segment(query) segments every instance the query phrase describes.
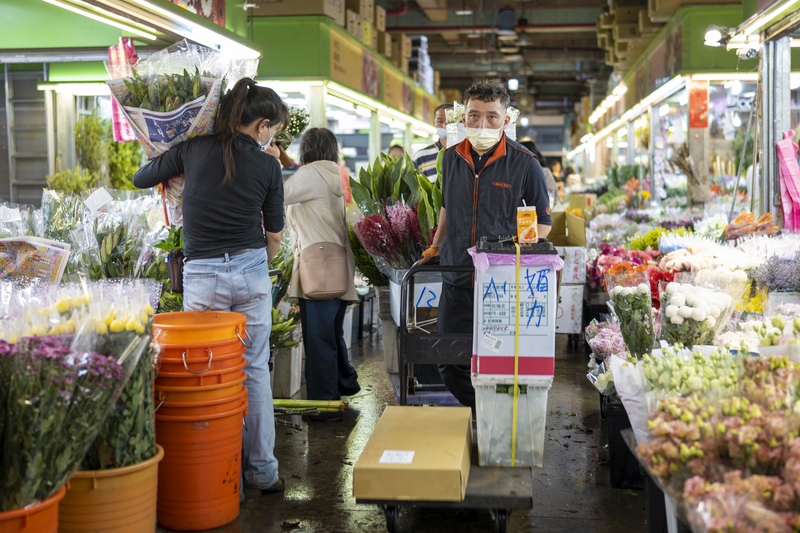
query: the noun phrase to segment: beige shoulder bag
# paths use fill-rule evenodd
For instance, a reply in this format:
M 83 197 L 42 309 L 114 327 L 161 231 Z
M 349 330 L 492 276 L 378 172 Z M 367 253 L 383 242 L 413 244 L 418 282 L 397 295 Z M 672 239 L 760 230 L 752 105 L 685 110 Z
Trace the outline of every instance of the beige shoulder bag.
M 351 282 L 348 261 L 347 248 L 339 244 L 330 242 L 321 242 L 310 245 L 299 252 L 299 273 L 302 290 L 306 298 L 313 300 L 325 300 L 339 298 L 347 294 Z

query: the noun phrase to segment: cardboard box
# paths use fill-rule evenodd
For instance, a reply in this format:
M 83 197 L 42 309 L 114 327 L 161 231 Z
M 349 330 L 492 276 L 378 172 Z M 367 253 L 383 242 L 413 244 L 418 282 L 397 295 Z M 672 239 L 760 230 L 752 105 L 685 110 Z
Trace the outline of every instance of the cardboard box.
M 569 196 L 569 207 L 572 209 L 581 209 L 592 208 L 596 206 L 597 200 L 597 194 L 573 194 Z
M 472 440 L 472 418 L 470 409 L 462 407 L 432 407 L 388 406 L 382 415 L 353 470 L 353 493 L 355 498 L 361 500 L 434 501 L 463 501 L 470 472 Z
M 386 58 L 391 59 L 392 57 L 392 42 L 391 35 L 383 31 L 377 30 L 378 38 L 378 52 L 386 57 Z
M 363 33 L 363 37 L 362 41 L 365 45 L 370 47 L 376 50 L 378 49 L 378 33 L 376 29 L 373 24 L 366 20 L 362 20 Z
M 407 57 L 396 55 L 399 53 L 397 49 L 393 47 L 391 62 L 406 75 L 409 76 L 409 63 Z
M 547 238 L 549 242 L 553 243 L 555 247 L 562 246 L 580 246 L 585 247 L 586 243 L 585 226 L 585 220 L 565 211 L 553 211 L 551 214 L 552 224 L 552 228 L 550 233 Z
M 386 10 L 379 6 L 374 6 L 374 22 L 375 26 L 379 31 L 384 32 L 386 31 Z
M 362 20 L 368 20 L 371 24 L 374 20 L 374 0 L 344 0 L 345 8 L 351 10 L 361 16 Z
M 563 284 L 560 288 L 558 308 L 556 318 L 556 333 L 563 334 L 580 334 L 583 330 L 582 316 L 583 306 L 583 294 L 585 286 L 583 284 L 577 285 Z
M 325 15 L 332 19 L 342 27 L 346 27 L 344 0 L 258 0 L 258 9 L 252 9 L 254 16 L 279 16 L 302 15 Z
M 393 44 L 392 45 L 393 49 L 392 53 L 394 57 L 401 57 L 410 58 L 412 54 L 411 40 L 404 34 L 393 34 L 392 39 Z
M 346 13 L 346 30 L 350 33 L 360 41 L 364 40 L 363 39 L 363 26 L 361 17 L 355 12 L 347 8 Z
M 569 284 L 582 284 L 586 282 L 586 248 L 582 246 L 556 246 L 560 257 L 564 260 L 564 266 L 561 272 L 562 279 L 562 283 Z

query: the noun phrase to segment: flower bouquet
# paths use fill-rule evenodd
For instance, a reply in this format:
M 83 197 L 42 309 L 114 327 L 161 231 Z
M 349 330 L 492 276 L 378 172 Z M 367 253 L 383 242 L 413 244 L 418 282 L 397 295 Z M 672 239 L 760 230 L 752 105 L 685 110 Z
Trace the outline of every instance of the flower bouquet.
M 599 333 L 589 340 L 588 343 L 594 354 L 600 358 L 605 359 L 611 355 L 616 354 L 623 354 L 628 350 L 622 336 L 619 325 L 615 324 L 609 324 L 600 330 Z
M 646 267 L 642 265 L 634 266 L 626 262 L 615 264 L 606 274 L 605 279 L 606 285 L 614 311 L 619 320 L 622 336 L 629 351 L 634 358 L 638 358 L 651 350 L 655 337 L 654 335 L 650 287 L 646 273 Z
M 714 336 L 725 326 L 742 295 L 742 291 L 738 291 L 738 298 L 734 299 L 729 293 L 721 290 L 698 286 L 688 283 L 671 282 L 667 284 L 661 298 L 667 305 L 663 310 L 661 336 L 671 344 L 680 343 L 688 346 L 713 344 Z
M 303 108 L 293 106 L 289 106 L 290 121 L 284 130 L 275 134 L 275 142 L 285 150 L 293 142 L 299 137 L 309 124 L 310 118 L 310 114 Z
M 71 347 L 82 342 L 81 337 L 26 337 L 15 343 L 0 341 L 0 426 L 3 434 L 0 448 L 0 512 L 18 509 L 49 498 L 63 486 L 102 427 L 109 409 L 113 405 L 125 382 L 125 373 L 138 362 L 133 357 L 123 360 Z

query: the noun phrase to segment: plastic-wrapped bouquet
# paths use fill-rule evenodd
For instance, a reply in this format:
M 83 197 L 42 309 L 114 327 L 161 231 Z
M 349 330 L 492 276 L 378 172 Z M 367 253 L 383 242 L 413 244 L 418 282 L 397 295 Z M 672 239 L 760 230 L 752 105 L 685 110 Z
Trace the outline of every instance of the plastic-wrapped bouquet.
M 594 354 L 604 359 L 613 354 L 622 354 L 626 352 L 627 348 L 623 339 L 620 329 L 618 325 L 610 325 L 600 330 L 598 334 L 587 342 Z
M 738 303 L 731 295 L 723 291 L 687 284 L 672 282 L 667 285 L 661 301 L 666 301 L 666 306 L 663 310 L 661 337 L 671 343 L 681 343 L 688 346 L 699 344 L 712 344 L 716 333 L 722 329 Z
M 606 286 L 612 301 L 614 311 L 619 320 L 621 332 L 626 345 L 634 358 L 640 357 L 652 348 L 654 340 L 654 332 L 651 305 L 651 294 L 645 266 L 641 265 L 634 267 L 629 263 L 623 262 L 612 267 L 605 276 Z
M 284 130 L 276 133 L 275 138 L 276 143 L 280 145 L 285 149 L 301 135 L 308 125 L 310 120 L 310 115 L 305 109 L 293 106 L 289 106 L 290 121 Z

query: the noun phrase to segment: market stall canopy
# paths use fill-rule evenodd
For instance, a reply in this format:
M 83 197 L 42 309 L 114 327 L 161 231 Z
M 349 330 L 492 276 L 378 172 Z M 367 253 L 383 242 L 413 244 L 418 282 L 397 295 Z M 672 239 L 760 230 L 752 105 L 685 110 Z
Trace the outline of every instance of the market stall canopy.
M 224 10 L 225 0 L 215 0 L 212 5 L 220 4 L 224 13 L 224 27 L 167 0 L 6 0 L 3 4 L 4 19 L 14 21 L 0 36 L 0 61 L 10 63 L 28 62 L 97 61 L 107 58 L 107 47 L 116 44 L 121 36 L 132 37 L 141 56 L 185 38 L 203 45 L 246 58 L 255 58 L 261 56 L 261 47 L 243 37 L 246 33 L 247 13 L 241 9 Z

